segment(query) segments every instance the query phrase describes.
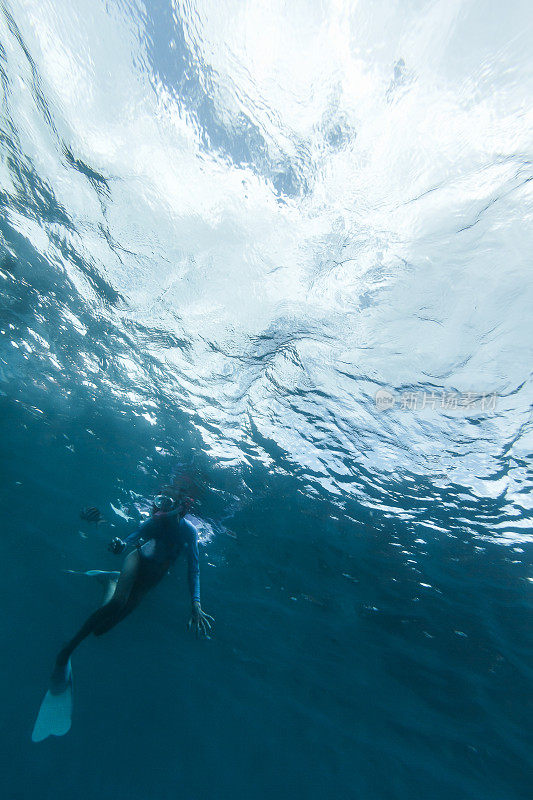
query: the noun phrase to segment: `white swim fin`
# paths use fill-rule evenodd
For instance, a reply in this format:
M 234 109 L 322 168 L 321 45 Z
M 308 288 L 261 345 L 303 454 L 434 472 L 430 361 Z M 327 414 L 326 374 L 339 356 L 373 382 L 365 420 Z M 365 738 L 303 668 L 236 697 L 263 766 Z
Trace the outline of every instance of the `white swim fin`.
M 76 574 L 90 577 L 94 577 L 98 579 L 116 579 L 120 575 L 119 571 L 90 570 L 85 571 L 81 571 L 66 569 L 62 571 L 69 574 Z
M 120 573 L 119 571 L 94 570 L 80 571 L 67 569 L 62 571 L 69 574 L 73 574 L 85 576 L 92 578 L 96 578 L 97 582 L 101 584 L 104 588 L 104 593 L 102 601 L 103 604 L 112 598 Z
M 53 693 L 48 690 L 41 704 L 32 734 L 32 741 L 40 742 L 52 735 L 57 736 L 63 736 L 70 730 L 71 724 L 73 701 L 73 686 L 71 662 L 70 658 L 65 666 L 64 687 L 60 687 L 60 691 Z

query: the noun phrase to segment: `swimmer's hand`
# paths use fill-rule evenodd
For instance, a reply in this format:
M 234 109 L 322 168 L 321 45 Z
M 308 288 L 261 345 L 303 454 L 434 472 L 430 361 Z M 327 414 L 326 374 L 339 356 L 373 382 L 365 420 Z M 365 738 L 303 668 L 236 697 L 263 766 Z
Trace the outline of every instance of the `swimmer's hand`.
M 125 542 L 119 537 L 115 537 L 108 545 L 108 550 L 115 554 L 120 554 L 125 550 L 127 546 Z
M 188 625 L 189 630 L 193 630 L 197 639 L 202 635 L 208 638 L 208 633 L 211 629 L 210 619 L 214 623 L 214 618 L 203 611 L 199 602 L 195 600 L 192 605 L 192 610 Z

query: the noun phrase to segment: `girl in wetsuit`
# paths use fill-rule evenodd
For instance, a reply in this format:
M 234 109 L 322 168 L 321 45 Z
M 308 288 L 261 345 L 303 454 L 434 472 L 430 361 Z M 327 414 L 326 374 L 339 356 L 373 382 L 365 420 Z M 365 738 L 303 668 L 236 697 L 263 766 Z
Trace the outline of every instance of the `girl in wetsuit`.
M 211 627 L 210 622 L 214 620 L 200 608 L 200 585 L 197 530 L 192 524 L 181 516 L 180 510 L 174 508 L 174 501 L 169 496 L 159 495 L 154 500 L 151 518 L 142 523 L 137 530 L 123 541 L 117 537 L 110 543 L 110 551 L 121 554 L 130 544 L 138 544 L 137 548 L 127 555 L 115 589 L 110 599 L 89 617 L 77 633 L 59 652 L 52 678 L 51 692 L 55 683 L 59 691 L 65 682 L 65 671 L 72 652 L 91 633 L 99 636 L 111 629 L 137 606 L 147 591 L 157 584 L 182 552 L 186 551 L 188 562 L 188 580 L 192 603 L 192 609 L 189 625 L 197 635 L 206 634 Z M 145 543 L 139 545 L 141 538 Z

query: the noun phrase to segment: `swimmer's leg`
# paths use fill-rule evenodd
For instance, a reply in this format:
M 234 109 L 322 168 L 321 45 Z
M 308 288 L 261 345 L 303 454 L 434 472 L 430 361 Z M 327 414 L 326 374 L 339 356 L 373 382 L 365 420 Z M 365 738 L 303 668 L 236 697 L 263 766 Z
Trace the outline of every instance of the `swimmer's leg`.
M 113 628 L 134 610 L 140 602 L 142 598 L 146 593 L 147 589 L 141 590 L 134 587 L 124 607 L 116 609 L 116 613 L 108 615 L 104 618 L 94 627 L 93 632 L 95 636 L 99 636 L 107 632 Z
M 105 620 L 114 617 L 125 608 L 139 571 L 140 563 L 139 552 L 135 550 L 129 554 L 126 558 L 116 586 L 109 600 L 89 617 L 77 633 L 62 649 L 57 657 L 55 671 L 62 672 L 69 658 L 78 645 Z
M 106 605 L 113 597 L 117 587 L 118 583 L 119 572 L 116 577 L 110 577 L 104 587 L 104 593 L 102 601 L 102 605 Z
M 95 626 L 93 631 L 94 635 L 99 636 L 107 632 L 132 612 L 138 605 L 149 590 L 158 583 L 168 570 L 168 565 L 151 565 L 141 564 L 140 568 L 126 604 L 115 613 L 104 618 Z

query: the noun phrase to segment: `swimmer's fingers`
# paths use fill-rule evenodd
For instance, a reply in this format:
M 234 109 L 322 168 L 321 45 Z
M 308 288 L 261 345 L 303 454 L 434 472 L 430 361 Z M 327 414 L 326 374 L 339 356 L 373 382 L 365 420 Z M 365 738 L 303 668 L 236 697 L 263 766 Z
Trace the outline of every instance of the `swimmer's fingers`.
M 193 630 L 195 634 L 196 638 L 198 638 L 199 634 L 199 621 L 193 617 L 191 616 L 188 622 L 187 627 L 189 631 Z
M 204 619 L 209 620 L 210 620 L 213 622 L 215 621 L 214 617 L 202 611 Z
M 192 616 L 190 618 L 187 625 L 188 630 L 193 630 L 196 638 L 199 639 L 202 635 L 209 639 L 209 632 L 212 626 L 208 620 L 212 620 L 214 623 L 214 618 L 202 612 L 198 617 Z

